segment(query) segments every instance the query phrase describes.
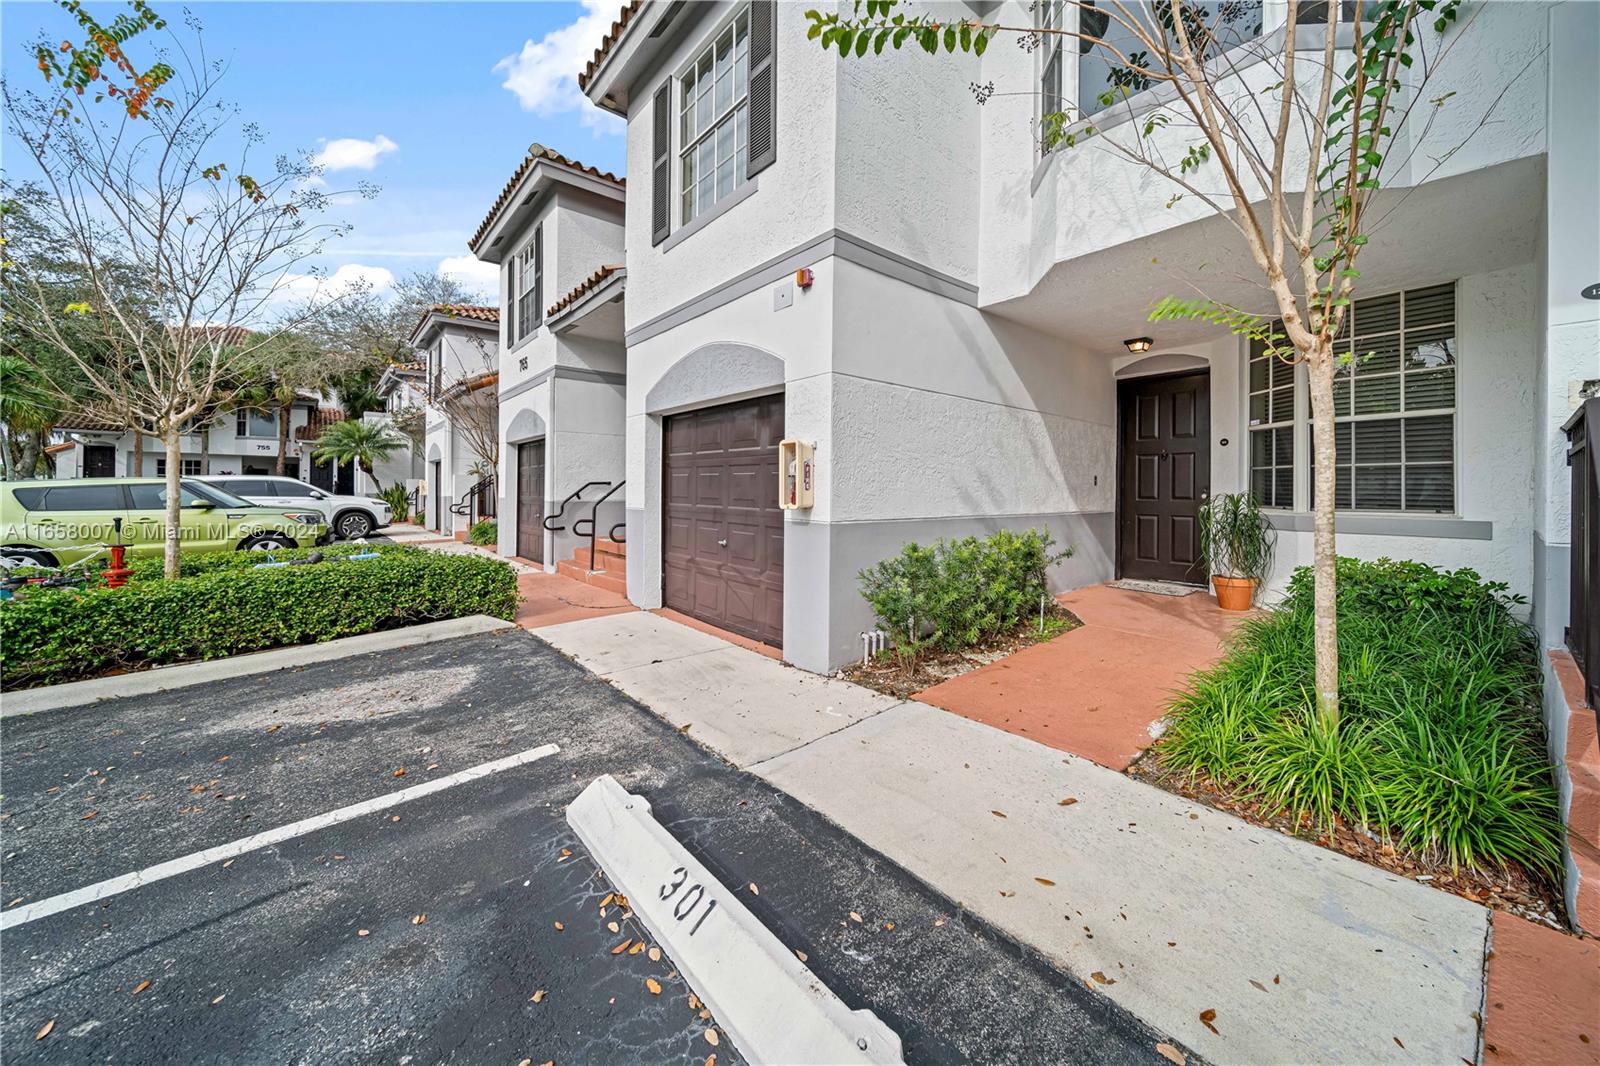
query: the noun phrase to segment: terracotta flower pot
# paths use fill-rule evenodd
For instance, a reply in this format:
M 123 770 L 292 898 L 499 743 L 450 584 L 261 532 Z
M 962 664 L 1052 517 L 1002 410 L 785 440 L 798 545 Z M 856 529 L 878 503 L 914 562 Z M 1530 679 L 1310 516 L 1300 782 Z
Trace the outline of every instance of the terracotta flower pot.
M 1238 611 L 1248 611 L 1252 605 L 1255 583 L 1254 579 L 1222 576 L 1213 576 L 1212 581 L 1214 586 L 1219 607 L 1225 610 Z

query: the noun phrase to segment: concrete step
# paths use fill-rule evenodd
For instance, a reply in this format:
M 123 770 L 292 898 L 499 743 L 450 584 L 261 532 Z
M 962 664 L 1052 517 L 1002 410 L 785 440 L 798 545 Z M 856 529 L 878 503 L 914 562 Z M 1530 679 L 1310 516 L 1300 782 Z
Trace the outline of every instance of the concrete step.
M 618 575 L 614 572 L 591 572 L 587 578 L 587 582 L 592 586 L 624 596 L 627 596 L 627 585 L 625 577 Z
M 587 582 L 589 573 L 588 568 L 580 563 L 572 560 L 562 560 L 557 562 L 556 567 L 558 574 L 580 581 Z
M 626 557 L 616 554 L 610 554 L 598 547 L 592 560 L 587 547 L 575 549 L 572 561 L 588 569 L 620 574 L 626 571 Z
M 626 542 L 618 542 L 605 537 L 601 537 L 596 539 L 596 553 L 601 556 L 611 556 L 621 559 L 626 559 Z

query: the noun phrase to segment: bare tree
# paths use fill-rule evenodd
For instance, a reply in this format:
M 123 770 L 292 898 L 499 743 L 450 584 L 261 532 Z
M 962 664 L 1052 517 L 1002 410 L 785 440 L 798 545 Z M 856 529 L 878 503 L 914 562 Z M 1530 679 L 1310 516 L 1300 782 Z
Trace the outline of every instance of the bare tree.
M 281 320 L 254 331 L 243 327 L 267 320 L 286 284 L 318 286 L 313 271 L 296 279 L 291 273 L 340 229 L 314 220 L 330 201 L 315 167 L 304 157 L 279 156 L 262 178 L 252 175 L 253 155 L 264 139 L 254 124 L 236 125 L 235 111 L 216 97 L 224 66 L 207 60 L 196 21 L 187 43 L 173 36 L 176 69 L 164 86 L 171 95 L 165 106 L 94 111 L 83 107 L 64 119 L 58 100 L 4 85 L 4 105 L 11 128 L 40 171 L 61 249 L 87 281 L 87 298 L 64 307 L 56 306 L 42 281 L 25 273 L 8 282 L 8 313 L 16 313 L 33 336 L 74 368 L 85 389 L 79 409 L 125 424 L 148 426 L 164 444 L 167 482 L 165 573 L 178 574 L 181 448 L 184 425 L 207 410 L 225 381 L 266 375 L 273 339 L 293 324 Z
M 1109 134 L 1096 129 L 1090 117 L 1054 102 L 1046 105 L 1039 132 L 1045 149 L 1093 144 L 1168 180 L 1174 191 L 1168 207 L 1187 196 L 1199 200 L 1236 230 L 1270 296 L 1271 308 L 1244 308 L 1206 298 L 1163 298 L 1149 317 L 1208 321 L 1261 342 L 1274 357 L 1308 368 L 1314 437 L 1314 632 L 1316 705 L 1319 719 L 1330 730 L 1338 724 L 1338 660 L 1336 604 L 1334 379 L 1353 354 L 1338 354 L 1335 344 L 1360 275 L 1357 260 L 1384 216 L 1377 199 L 1387 173 L 1385 152 L 1409 123 L 1427 123 L 1411 139 L 1421 141 L 1450 94 L 1429 98 L 1425 87 L 1451 52 L 1460 0 L 1357 0 L 1349 7 L 1355 42 L 1342 62 L 1329 24 L 1306 50 L 1299 3 L 1289 0 L 1282 38 L 1232 32 L 1232 22 L 1256 6 L 1237 3 L 1202 5 L 1192 0 L 1038 0 L 1039 26 L 1019 26 L 898 11 L 898 0 L 858 0 L 851 15 L 808 10 L 809 36 L 851 58 L 912 42 L 930 54 L 961 51 L 981 55 L 998 34 L 1016 35 L 1029 50 L 1051 35 L 1075 39 L 1108 65 L 1110 87 L 1097 102 L 1117 105 L 1145 88 L 1164 87 L 1166 100 Z M 1059 15 L 1077 9 L 1077 29 Z M 974 85 L 981 103 L 994 88 Z M 1304 5 L 1327 13 L 1344 5 Z M 1471 129 L 1481 129 L 1491 116 L 1485 113 Z
M 490 472 L 487 476 L 498 470 L 500 454 L 500 439 L 497 390 L 498 382 L 498 362 L 496 354 L 482 338 L 474 336 L 468 340 L 480 358 L 480 365 L 473 368 L 444 392 L 436 401 L 456 428 L 461 432 L 477 461 Z

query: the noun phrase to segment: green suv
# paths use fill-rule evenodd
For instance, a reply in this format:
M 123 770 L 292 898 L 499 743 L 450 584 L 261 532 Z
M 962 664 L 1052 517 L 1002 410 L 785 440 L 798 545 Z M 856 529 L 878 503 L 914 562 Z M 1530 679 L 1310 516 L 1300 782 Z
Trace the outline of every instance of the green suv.
M 19 481 L 0 484 L 0 564 L 62 566 L 79 561 L 115 540 L 115 519 L 121 518 L 121 537 L 132 558 L 162 555 L 165 537 L 166 481 L 160 478 L 93 478 L 89 479 Z M 217 486 L 186 477 L 181 481 L 180 546 L 183 552 L 280 549 L 323 542 L 327 537 L 326 516 L 313 509 L 259 507 Z

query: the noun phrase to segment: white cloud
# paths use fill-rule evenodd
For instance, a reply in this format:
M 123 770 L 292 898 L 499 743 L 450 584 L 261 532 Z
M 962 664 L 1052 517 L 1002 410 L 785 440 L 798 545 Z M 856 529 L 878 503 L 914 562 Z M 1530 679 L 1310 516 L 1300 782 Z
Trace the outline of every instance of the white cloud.
M 495 264 L 484 262 L 471 255 L 446 257 L 438 263 L 437 271 L 439 275 L 452 278 L 480 297 L 494 303 L 499 284 L 499 267 Z
M 615 19 L 618 8 L 616 0 L 583 0 L 583 13 L 573 22 L 548 33 L 538 41 L 527 40 L 519 52 L 503 58 L 492 70 L 505 74 L 504 87 L 516 95 L 523 109 L 547 118 L 565 112 L 577 112 L 580 122 L 600 133 L 622 133 L 625 127 L 621 119 L 592 105 L 579 89 L 577 79 Z
M 311 303 L 319 303 L 355 291 L 385 292 L 393 286 L 395 277 L 392 271 L 383 267 L 354 263 L 345 263 L 331 273 L 286 273 L 276 284 L 264 307 L 267 313 L 280 313 Z
M 387 137 L 380 134 L 372 140 L 364 140 L 357 138 L 342 138 L 322 141 L 323 148 L 313 157 L 312 162 L 330 172 L 351 169 L 373 171 L 381 157 L 397 150 L 398 145 Z

